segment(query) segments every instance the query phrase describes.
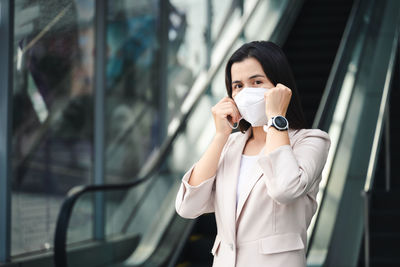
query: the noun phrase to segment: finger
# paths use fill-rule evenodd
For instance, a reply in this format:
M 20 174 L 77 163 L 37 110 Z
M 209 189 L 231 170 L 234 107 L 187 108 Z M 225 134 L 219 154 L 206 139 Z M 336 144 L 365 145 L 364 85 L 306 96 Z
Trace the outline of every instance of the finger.
M 235 116 L 235 122 L 239 122 L 239 121 L 241 118 L 242 117 L 236 105 L 234 105 L 233 108 L 234 108 Z
M 232 98 L 231 98 L 228 96 L 227 96 L 223 98 L 223 102 L 229 102 L 233 101 Z
M 233 101 L 225 103 L 224 102 L 224 106 L 232 108 L 233 111 L 231 115 L 232 119 L 234 122 L 238 122 L 240 120 L 241 116 L 239 111 L 237 107 L 235 102 Z
M 280 83 L 278 83 L 276 88 L 283 89 L 287 91 L 291 94 L 292 90 L 288 87 Z
M 239 120 L 241 117 L 240 113 L 238 109 L 235 101 L 231 98 L 229 100 L 231 101 L 229 101 L 233 106 L 235 111 L 235 115 L 234 118 L 236 122 L 239 121 Z
M 225 102 L 218 104 L 218 107 L 224 108 L 225 107 L 236 107 L 236 105 L 231 102 Z
M 230 106 L 232 107 L 228 107 L 220 111 L 224 113 L 224 115 L 226 118 L 234 123 L 236 123 L 238 122 L 240 118 L 240 114 L 239 113 L 235 108 L 236 107 Z
M 220 113 L 220 109 L 226 107 L 230 107 L 231 104 L 225 100 L 223 99 L 222 98 L 219 102 L 212 107 L 212 112 L 216 114 L 219 113 Z
M 276 87 L 279 88 L 288 88 L 286 86 L 281 83 L 277 83 Z
M 219 110 L 232 108 L 233 105 L 232 104 L 228 102 L 226 102 L 218 104 L 217 109 Z
M 219 114 L 224 116 L 224 117 L 228 116 L 228 115 L 233 117 L 235 115 L 234 113 L 234 109 L 230 106 L 228 107 L 223 107 L 219 110 Z
M 234 100 L 232 98 L 228 98 L 227 102 L 229 102 L 235 104 L 236 104 Z

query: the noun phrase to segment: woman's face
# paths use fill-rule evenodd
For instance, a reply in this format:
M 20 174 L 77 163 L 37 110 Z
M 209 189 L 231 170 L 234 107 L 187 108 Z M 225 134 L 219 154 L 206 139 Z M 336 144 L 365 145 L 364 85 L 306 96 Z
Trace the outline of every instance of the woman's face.
M 242 61 L 233 63 L 231 69 L 232 85 L 231 83 L 232 89 L 232 97 L 234 98 L 243 88 L 248 87 L 257 87 L 269 89 L 275 87 L 273 83 L 270 81 L 264 72 L 262 67 L 258 60 L 252 57 L 248 57 Z

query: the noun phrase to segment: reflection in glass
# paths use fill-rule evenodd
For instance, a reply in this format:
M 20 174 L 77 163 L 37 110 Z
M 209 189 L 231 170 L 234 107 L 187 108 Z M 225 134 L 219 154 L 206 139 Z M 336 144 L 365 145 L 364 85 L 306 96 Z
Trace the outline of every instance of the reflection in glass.
M 179 111 L 182 103 L 193 85 L 196 75 L 206 68 L 207 54 L 207 45 L 204 34 L 207 28 L 207 1 L 192 0 L 188 1 L 177 0 L 167 1 L 166 10 L 161 10 L 159 1 L 153 0 L 140 0 L 136 1 L 116 0 L 108 3 L 107 26 L 107 54 L 106 78 L 107 82 L 106 95 L 106 117 L 105 121 L 106 141 L 106 155 L 105 182 L 114 183 L 129 181 L 135 178 L 149 157 L 162 142 L 165 138 L 163 129 Z M 211 7 L 215 8 L 213 17 L 219 26 L 231 5 L 230 1 L 222 3 L 214 1 Z M 163 40 L 161 16 L 161 12 L 166 12 L 168 19 L 168 33 L 167 40 Z M 165 74 L 167 85 L 160 84 Z M 224 16 L 218 11 L 223 11 Z M 166 64 L 162 59 L 166 58 Z
M 107 183 L 125 182 L 135 177 L 156 145 L 159 144 L 160 136 L 158 135 L 160 131 L 159 103 L 157 87 L 158 64 L 157 66 L 158 41 L 157 30 L 158 16 L 157 1 L 132 1 L 118 0 L 108 2 L 107 27 L 107 51 L 108 49 L 106 72 L 107 76 L 105 125 L 106 147 L 105 157 L 106 165 L 105 171 L 106 175 L 105 179 Z
M 93 20 L 94 2 L 87 0 L 74 1 L 66 0 L 51 1 L 37 0 L 15 0 L 14 57 L 13 122 L 12 162 L 13 166 L 12 193 L 12 255 L 20 254 L 49 248 L 52 244 L 56 217 L 66 193 L 74 185 L 90 183 L 92 166 L 93 110 Z

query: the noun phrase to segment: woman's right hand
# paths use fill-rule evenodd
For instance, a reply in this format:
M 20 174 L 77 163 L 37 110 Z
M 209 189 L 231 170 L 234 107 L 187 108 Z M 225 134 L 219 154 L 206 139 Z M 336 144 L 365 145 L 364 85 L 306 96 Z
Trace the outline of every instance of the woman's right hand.
M 225 136 L 229 136 L 232 130 L 228 123 L 228 119 L 231 124 L 238 123 L 241 117 L 241 116 L 235 103 L 234 100 L 229 97 L 225 97 L 219 101 L 215 106 L 213 106 L 211 110 L 213 115 L 217 135 L 219 134 Z
M 196 163 L 192 173 L 188 181 L 189 185 L 195 186 L 199 185 L 203 182 L 216 174 L 218 168 L 218 164 L 224 147 L 232 130 L 228 123 L 228 118 L 231 124 L 238 122 L 240 118 L 240 114 L 234 101 L 228 97 L 224 97 L 211 109 L 213 116 L 216 129 L 216 134 L 206 151 L 197 163 Z

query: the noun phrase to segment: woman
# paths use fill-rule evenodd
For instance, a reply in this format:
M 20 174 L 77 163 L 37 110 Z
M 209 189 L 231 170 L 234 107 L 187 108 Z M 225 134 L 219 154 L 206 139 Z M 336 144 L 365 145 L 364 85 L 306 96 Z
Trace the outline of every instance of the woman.
M 329 134 L 318 129 L 305 129 L 305 122 L 293 76 L 286 58 L 281 49 L 272 42 L 257 41 L 242 45 L 230 58 L 226 67 L 226 87 L 228 95 L 216 104 L 212 109 L 216 132 L 214 138 L 204 154 L 183 177 L 181 186 L 176 199 L 176 209 L 179 215 L 185 218 L 195 218 L 204 213 L 215 212 L 217 227 L 217 234 L 212 251 L 214 258 L 213 267 L 282 266 L 298 267 L 306 265 L 305 256 L 307 236 L 306 230 L 317 207 L 316 197 L 322 172 L 330 145 Z M 240 132 L 232 133 L 231 124 L 240 128 Z

